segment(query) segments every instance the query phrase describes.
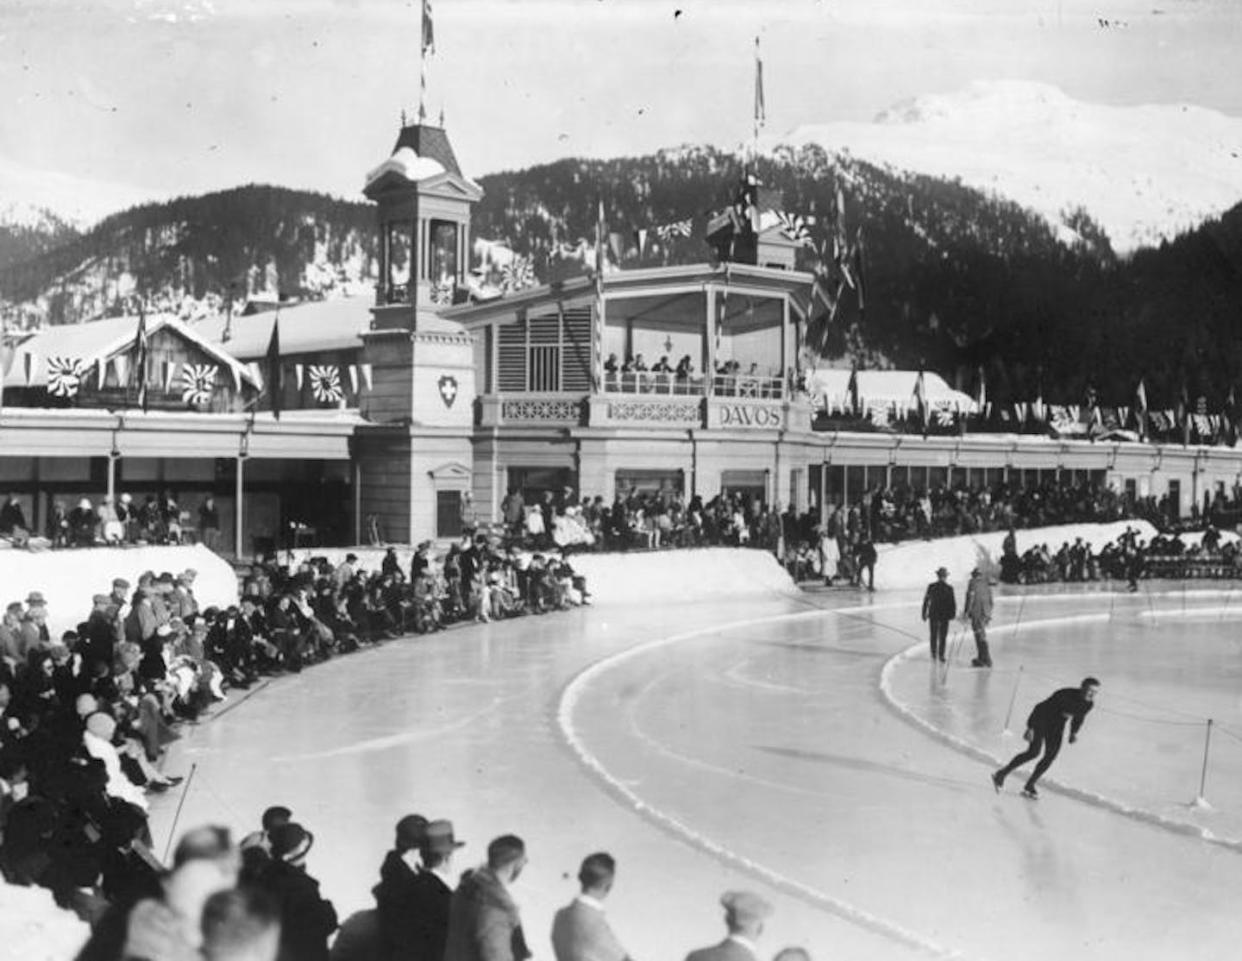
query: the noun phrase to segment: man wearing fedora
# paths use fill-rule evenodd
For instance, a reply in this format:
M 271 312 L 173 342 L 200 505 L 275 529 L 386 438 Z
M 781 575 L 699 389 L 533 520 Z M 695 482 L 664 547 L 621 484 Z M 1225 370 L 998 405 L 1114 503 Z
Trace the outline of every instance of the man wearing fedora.
M 447 820 L 434 820 L 427 825 L 420 850 L 422 865 L 414 880 L 409 908 L 413 918 L 411 950 L 400 956 L 405 961 L 444 961 L 453 893 L 452 860 L 454 852 L 465 844 L 455 839 L 453 823 Z
M 928 585 L 922 604 L 922 619 L 929 623 L 930 635 L 930 656 L 933 661 L 946 662 L 945 649 L 949 624 L 956 615 L 956 600 L 953 588 L 947 581 L 949 571 L 943 566 L 936 571 L 937 580 Z
M 972 571 L 963 606 L 963 618 L 969 621 L 972 629 L 977 649 L 976 657 L 971 662 L 971 667 L 992 668 L 986 629 L 992 616 L 993 600 L 991 586 L 986 576 L 980 568 L 976 567 Z
M 444 961 L 524 961 L 531 956 L 524 937 L 518 908 L 509 891 L 527 862 L 525 845 L 520 837 L 505 834 L 488 844 L 486 864 L 464 875 L 452 897 Z
M 279 907 L 281 919 L 281 934 L 278 961 L 329 961 L 328 939 L 338 926 L 338 918 L 332 902 L 321 897 L 319 882 L 306 873 L 306 858 L 313 844 L 313 835 L 298 823 L 290 821 L 276 826 L 268 833 L 272 862 L 263 870 L 257 885 L 273 897 Z
M 581 892 L 569 905 L 559 910 L 554 919 L 551 936 L 556 961 L 629 961 L 629 954 L 612 931 L 604 914 L 603 902 L 610 892 L 614 883 L 616 867 L 614 859 L 607 853 L 599 852 L 590 855 L 583 861 L 578 874 Z
M 763 932 L 765 920 L 773 913 L 772 905 L 758 895 L 748 891 L 728 891 L 721 897 L 720 902 L 725 910 L 725 921 L 728 933 L 724 941 L 716 945 L 690 952 L 685 961 L 756 961 L 758 954 L 757 941 Z

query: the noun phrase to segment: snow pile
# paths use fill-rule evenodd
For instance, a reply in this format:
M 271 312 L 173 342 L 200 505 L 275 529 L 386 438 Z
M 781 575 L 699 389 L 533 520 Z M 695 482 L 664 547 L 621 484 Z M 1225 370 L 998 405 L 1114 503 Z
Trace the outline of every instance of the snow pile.
M 59 961 L 76 956 L 90 934 L 89 928 L 73 914 L 57 906 L 48 890 L 36 887 L 22 887 L 0 883 L 0 944 L 5 945 L 5 957 L 20 958 L 24 961 Z
M 234 604 L 238 597 L 237 578 L 232 566 L 204 546 L 71 549 L 37 552 L 15 549 L 0 550 L 0 603 L 23 600 L 33 591 L 43 593 L 49 608 L 48 628 L 54 638 L 85 620 L 92 609 L 92 595 L 109 593 L 113 578 L 124 577 L 135 590 L 140 575 L 147 571 L 178 574 L 190 567 L 198 572 L 193 590 L 201 608 Z
M 881 113 L 873 123 L 841 122 L 803 126 L 778 139 L 795 147 L 814 142 L 829 151 L 845 152 L 873 163 L 949 179 L 959 178 L 964 185 L 1010 198 L 1059 225 L 1065 212 L 1081 206 L 1103 227 L 1118 253 L 1155 245 L 1233 207 L 1242 197 L 1242 120 L 1204 108 L 1179 104 L 1118 107 L 1077 102 L 1051 86 L 1026 81 L 978 82 L 955 94 L 918 97 Z
M 994 579 L 999 576 L 999 565 L 1006 531 L 877 546 L 878 557 L 875 580 L 877 589 L 912 589 L 925 587 L 934 577 L 935 570 L 941 566 L 948 568 L 951 581 L 965 581 L 974 567 L 981 567 Z M 1137 529 L 1141 540 L 1148 540 L 1157 533 L 1149 522 L 1132 520 L 1100 524 L 1075 524 L 1016 531 L 1017 551 L 1019 555 L 1034 546 L 1045 543 L 1053 554 L 1066 542 L 1072 544 L 1079 536 L 1096 551 L 1117 538 L 1129 527 Z

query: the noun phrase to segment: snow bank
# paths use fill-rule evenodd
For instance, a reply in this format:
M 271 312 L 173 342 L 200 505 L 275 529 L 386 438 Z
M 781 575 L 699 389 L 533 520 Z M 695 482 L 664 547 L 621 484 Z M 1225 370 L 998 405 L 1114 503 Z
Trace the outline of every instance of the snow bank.
M 935 570 L 941 566 L 948 567 L 952 581 L 965 581 L 974 567 L 979 566 L 994 579 L 999 576 L 999 563 L 1006 531 L 879 546 L 875 580 L 877 589 L 911 589 L 923 587 L 933 579 Z M 1018 555 L 1037 544 L 1046 544 L 1053 553 L 1065 542 L 1073 543 L 1080 536 L 1096 550 L 1121 535 L 1127 527 L 1137 528 L 1141 539 L 1147 540 L 1156 534 L 1156 529 L 1147 521 L 1122 521 L 1104 524 L 1075 524 L 1016 531 Z
M 76 956 L 90 934 L 89 928 L 72 913 L 57 906 L 48 890 L 36 887 L 22 887 L 0 883 L 0 943 L 5 946 L 5 956 L 30 961 L 59 961 Z
M 49 611 L 48 628 L 54 638 L 86 619 L 92 608 L 93 594 L 110 592 L 113 578 L 123 577 L 136 587 L 139 576 L 146 571 L 179 573 L 190 567 L 198 572 L 193 591 L 201 607 L 236 603 L 238 595 L 237 579 L 232 566 L 204 546 L 114 548 L 90 548 L 35 552 L 16 549 L 0 550 L 0 604 L 25 599 L 31 591 L 40 591 L 47 600 Z
M 772 592 L 791 593 L 798 591 L 789 575 L 770 553 L 758 550 L 727 548 L 705 548 L 701 549 L 607 554 L 575 553 L 569 559 L 575 571 L 585 576 L 594 603 L 664 602 L 768 594 Z M 359 567 L 365 570 L 379 570 L 385 552 L 383 548 L 356 547 L 301 550 L 292 555 L 280 554 L 281 562 L 298 563 L 313 556 L 324 557 L 335 566 L 349 553 L 357 554 Z M 414 550 L 407 545 L 395 548 L 402 570 L 408 573 Z M 436 549 L 437 558 L 443 560 L 444 551 Z

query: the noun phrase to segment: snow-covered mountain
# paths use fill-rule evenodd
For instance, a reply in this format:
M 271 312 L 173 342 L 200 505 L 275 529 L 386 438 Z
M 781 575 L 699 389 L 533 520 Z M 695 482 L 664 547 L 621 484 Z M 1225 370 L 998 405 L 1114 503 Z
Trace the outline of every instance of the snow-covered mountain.
M 0 156 L 0 224 L 19 225 L 37 228 L 52 220 L 59 220 L 82 229 L 89 228 L 103 218 L 133 206 L 165 198 L 152 191 L 130 186 L 65 174 L 57 171 L 33 169 Z
M 1075 101 L 1055 87 L 1025 81 L 978 82 L 955 94 L 922 96 L 896 105 L 868 123 L 842 122 L 801 126 L 785 135 L 768 139 L 768 147 L 814 143 L 831 152 L 847 153 L 870 162 L 949 179 L 1017 201 L 1061 226 L 1066 212 L 1080 206 L 1105 229 L 1116 251 L 1123 253 L 1158 244 L 1242 202 L 1242 119 L 1192 105 L 1106 106 Z

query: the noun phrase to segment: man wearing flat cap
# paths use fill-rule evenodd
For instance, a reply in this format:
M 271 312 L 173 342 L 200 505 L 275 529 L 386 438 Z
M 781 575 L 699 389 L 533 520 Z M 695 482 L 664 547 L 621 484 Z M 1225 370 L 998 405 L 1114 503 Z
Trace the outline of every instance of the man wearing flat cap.
M 748 891 L 728 891 L 721 897 L 720 902 L 725 910 L 725 921 L 728 933 L 724 941 L 714 946 L 693 951 L 687 956 L 686 961 L 755 961 L 758 957 L 757 941 L 763 932 L 765 920 L 773 913 L 772 905 L 758 895 Z
M 930 656 L 933 661 L 946 662 L 945 649 L 949 624 L 956 615 L 956 600 L 953 588 L 948 582 L 948 570 L 941 566 L 936 572 L 937 580 L 928 585 L 922 607 L 922 619 L 929 623 L 930 635 Z

